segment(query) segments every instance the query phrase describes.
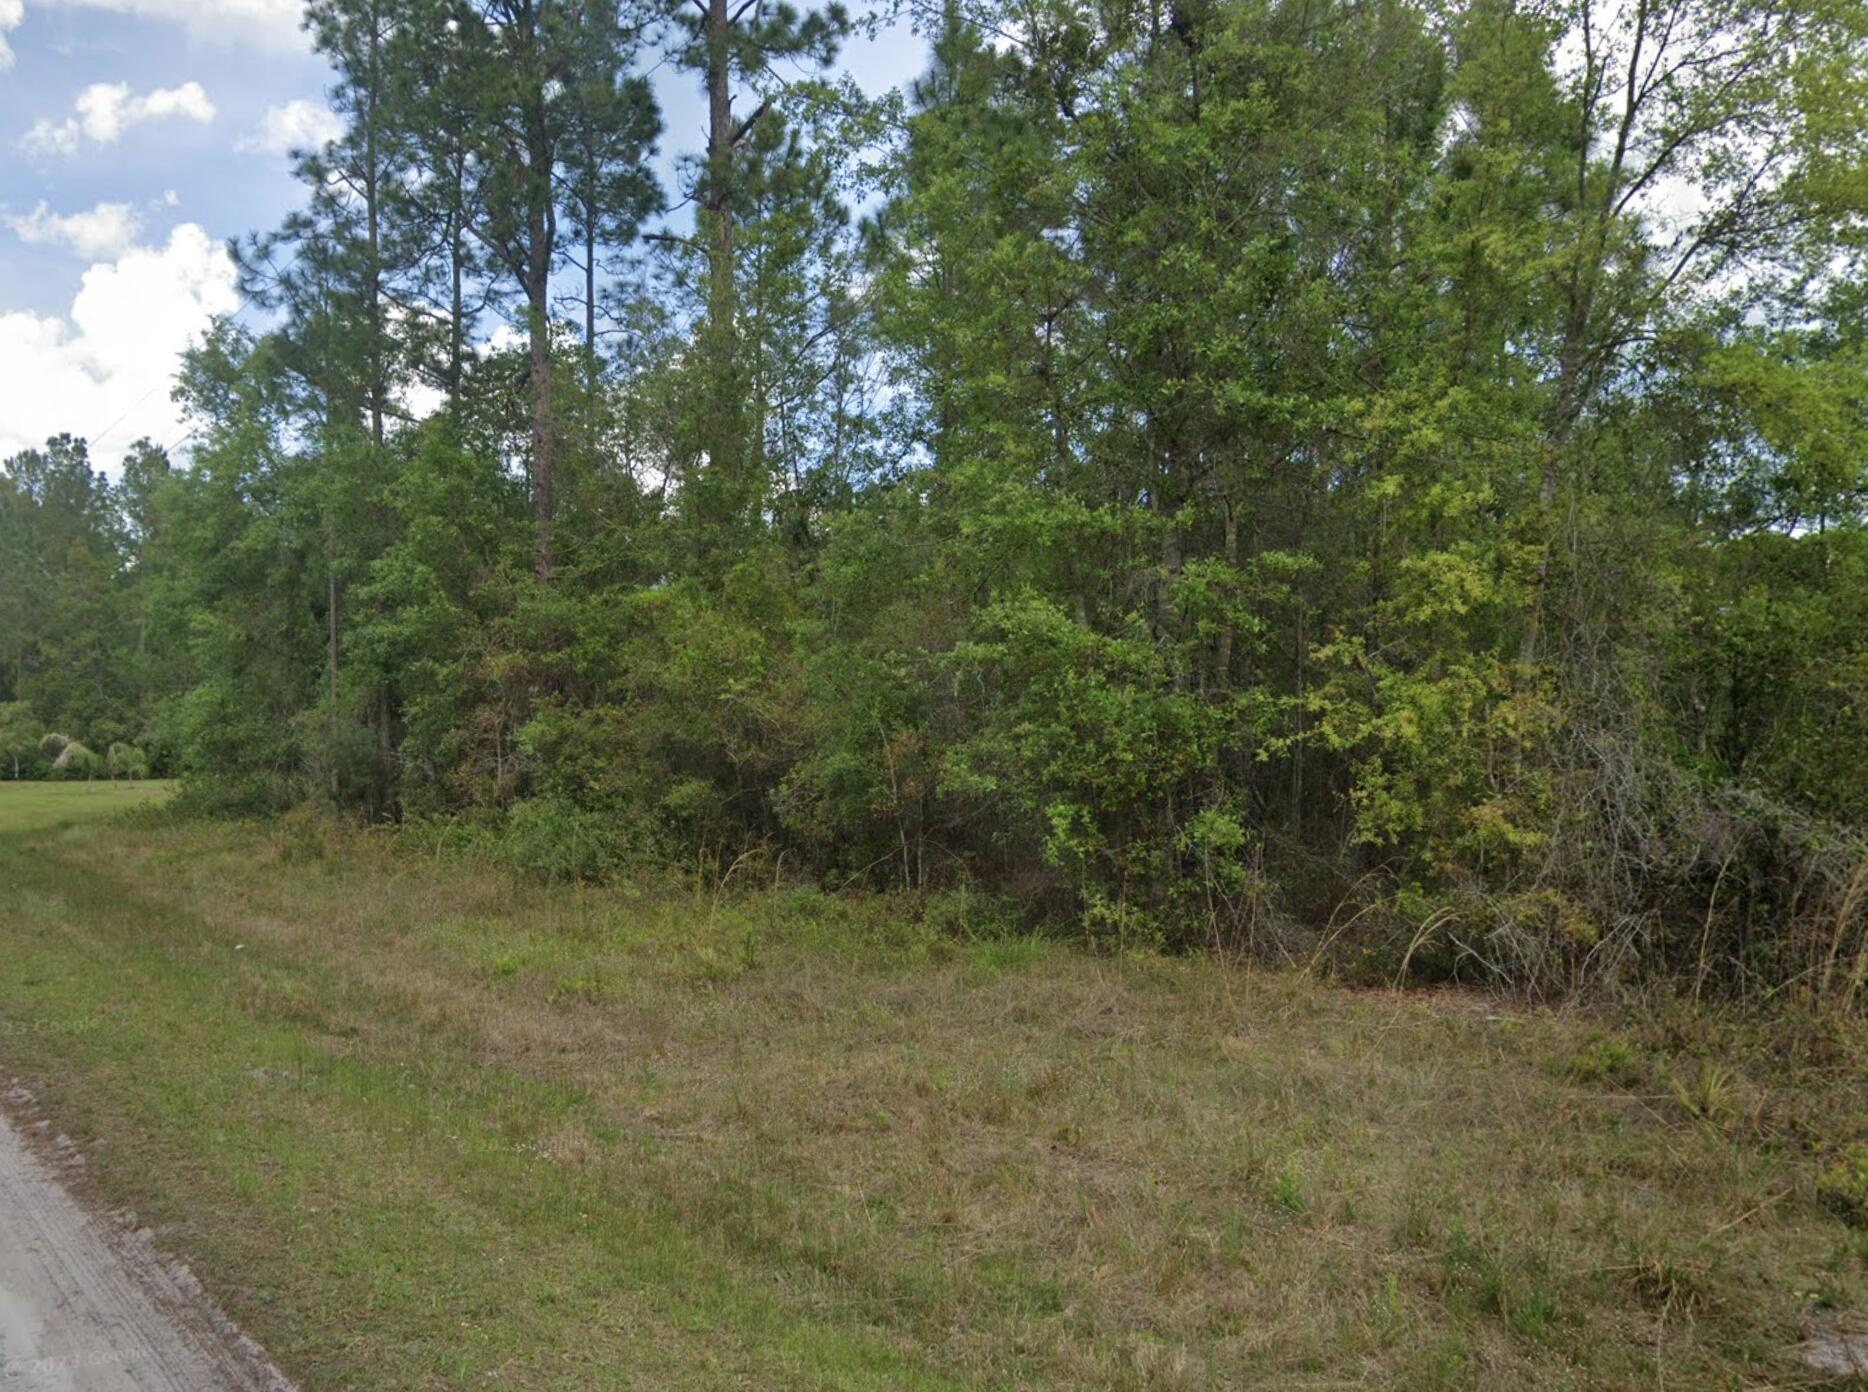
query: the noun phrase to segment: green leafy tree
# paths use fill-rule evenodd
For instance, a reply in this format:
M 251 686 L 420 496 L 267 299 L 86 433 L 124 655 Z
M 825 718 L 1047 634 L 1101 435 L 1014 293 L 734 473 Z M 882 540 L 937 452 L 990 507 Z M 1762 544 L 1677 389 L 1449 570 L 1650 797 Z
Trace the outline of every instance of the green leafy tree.
M 22 761 L 29 760 L 36 751 L 45 732 L 34 714 L 30 703 L 23 701 L 0 702 L 0 757 L 10 761 L 11 775 L 16 781 L 22 777 Z
M 1229 942 L 1325 957 L 1376 980 L 1407 970 L 1559 989 L 1634 969 L 1851 996 L 1865 937 L 1868 488 L 1868 10 L 1842 3 L 1268 0 L 1157 4 L 967 0 L 920 13 L 934 61 L 908 92 L 863 97 L 836 52 L 863 25 L 840 10 L 692 0 L 628 11 L 596 0 L 319 0 L 311 32 L 333 66 L 343 135 L 302 159 L 306 209 L 245 249 L 249 289 L 276 311 L 263 333 L 221 327 L 187 359 L 180 394 L 195 430 L 186 458 L 138 445 L 112 487 L 68 437 L 0 468 L 0 691 L 23 738 L 49 728 L 182 776 L 199 804 L 258 811 L 325 797 L 370 818 L 467 816 L 517 871 L 571 879 L 770 860 L 833 882 L 986 892 L 1121 942 Z M 676 156 L 693 232 L 668 220 L 647 167 L 658 124 L 638 60 L 652 39 L 707 93 L 707 130 Z

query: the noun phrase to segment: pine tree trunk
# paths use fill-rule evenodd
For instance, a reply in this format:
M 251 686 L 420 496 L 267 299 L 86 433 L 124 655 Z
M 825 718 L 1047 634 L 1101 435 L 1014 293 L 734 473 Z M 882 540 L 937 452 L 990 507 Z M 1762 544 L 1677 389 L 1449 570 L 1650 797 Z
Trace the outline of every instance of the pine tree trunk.
M 525 287 L 530 323 L 530 380 L 533 396 L 532 428 L 534 509 L 537 532 L 535 567 L 539 580 L 549 583 L 555 574 L 555 494 L 556 430 L 553 406 L 549 292 L 556 241 L 555 207 L 548 177 L 552 164 L 552 144 L 542 107 L 530 114 L 528 134 L 528 163 L 533 186 L 529 195 Z
M 531 298 L 530 379 L 533 396 L 533 418 L 532 422 L 534 513 L 537 531 L 535 566 L 538 578 L 549 583 L 555 571 L 554 527 L 555 523 L 555 467 L 549 327 L 542 288 Z
M 730 17 L 726 0 L 708 0 L 706 26 L 708 56 L 707 83 L 709 103 L 708 193 L 707 206 L 712 217 L 714 245 L 710 265 L 710 313 L 715 331 L 730 334 L 735 313 L 732 184 L 733 127 L 731 93 Z
M 384 359 L 385 326 L 381 240 L 381 201 L 378 136 L 381 83 L 381 21 L 379 8 L 373 5 L 370 12 L 368 109 L 365 119 L 365 153 L 364 188 L 367 217 L 369 349 L 369 402 L 372 442 L 379 447 L 383 444 L 387 398 L 386 365 Z
M 337 757 L 339 714 L 339 594 L 334 555 L 327 560 L 327 602 L 329 631 L 328 664 L 329 697 L 331 709 L 330 720 L 330 791 L 334 802 L 341 793 Z

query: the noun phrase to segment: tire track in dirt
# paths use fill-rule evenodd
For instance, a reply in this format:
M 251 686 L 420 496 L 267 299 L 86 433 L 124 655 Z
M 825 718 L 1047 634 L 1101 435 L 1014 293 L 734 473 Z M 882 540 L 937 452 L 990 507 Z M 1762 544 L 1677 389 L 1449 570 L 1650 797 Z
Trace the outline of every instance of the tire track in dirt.
M 214 1307 L 184 1267 L 161 1260 L 144 1234 L 86 1212 L 62 1187 L 51 1168 L 0 1109 L 0 1392 L 293 1392 L 261 1350 Z M 26 1101 L 17 1091 L 6 1101 Z

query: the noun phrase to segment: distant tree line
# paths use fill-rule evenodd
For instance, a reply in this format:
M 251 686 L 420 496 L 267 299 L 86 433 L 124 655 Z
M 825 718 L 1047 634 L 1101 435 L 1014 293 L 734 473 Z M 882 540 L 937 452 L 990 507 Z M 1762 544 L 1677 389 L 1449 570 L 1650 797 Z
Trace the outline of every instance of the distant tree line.
M 1836 0 L 958 0 L 915 16 L 934 60 L 910 91 L 867 100 L 837 63 L 852 17 L 764 0 L 694 0 L 638 11 L 604 0 L 321 0 L 308 11 L 345 134 L 299 159 L 304 211 L 238 248 L 247 294 L 274 312 L 264 332 L 224 326 L 189 360 L 178 389 L 195 431 L 183 461 L 142 445 L 108 486 L 69 438 L 10 461 L 0 482 L 0 695 L 93 747 L 134 743 L 208 805 L 257 812 L 319 798 L 374 820 L 450 820 L 539 874 L 592 878 L 763 853 L 836 882 L 981 894 L 1121 942 L 1212 942 L 1330 956 L 1348 970 L 1454 975 L 1554 988 L 1651 969 L 1724 985 L 1795 982 L 1853 999 L 1868 972 L 1868 276 L 1868 7 Z M 707 93 L 706 132 L 671 189 L 651 172 L 662 124 L 645 73 L 671 62 Z

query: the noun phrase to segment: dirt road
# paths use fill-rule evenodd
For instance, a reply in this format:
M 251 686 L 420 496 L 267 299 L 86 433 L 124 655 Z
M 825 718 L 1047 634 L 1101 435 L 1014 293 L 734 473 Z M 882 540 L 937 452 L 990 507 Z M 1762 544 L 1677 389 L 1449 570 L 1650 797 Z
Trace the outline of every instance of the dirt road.
M 184 1270 L 163 1264 L 143 1241 L 79 1207 L 0 1111 L 0 1392 L 292 1392 L 260 1351 L 211 1306 Z

